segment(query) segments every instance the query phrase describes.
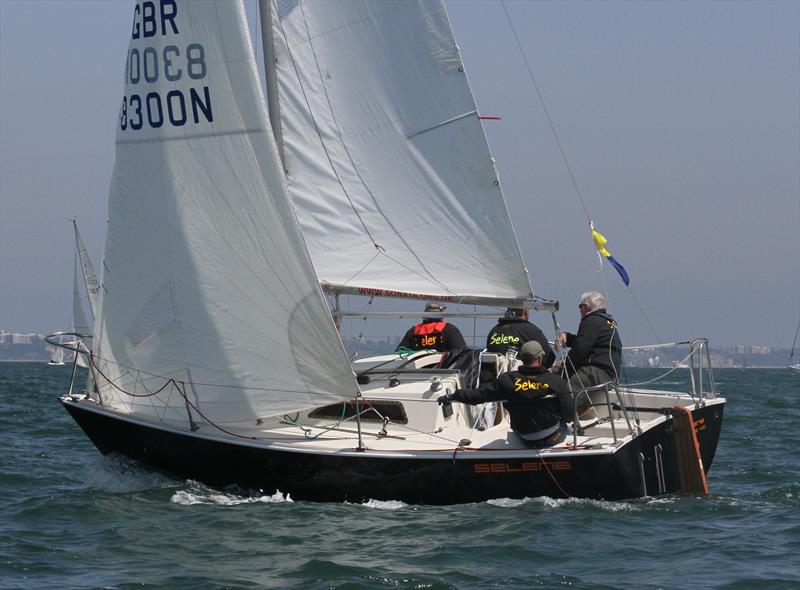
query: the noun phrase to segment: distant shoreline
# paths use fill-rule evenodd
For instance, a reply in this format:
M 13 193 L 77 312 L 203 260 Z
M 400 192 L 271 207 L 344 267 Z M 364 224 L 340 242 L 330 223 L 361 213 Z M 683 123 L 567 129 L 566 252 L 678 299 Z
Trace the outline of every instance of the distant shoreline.
M 716 371 L 723 370 L 735 370 L 768 369 L 775 370 L 790 368 L 786 365 L 754 365 L 745 367 L 727 366 L 716 366 L 712 368 Z M 689 367 L 676 367 L 662 366 L 646 367 L 638 365 L 623 365 L 623 369 L 674 370 L 689 370 Z M 0 359 L 0 364 L 5 363 L 21 363 L 42 364 L 46 365 L 50 362 L 46 360 L 12 359 Z M 74 363 L 70 361 L 58 366 L 70 366 Z

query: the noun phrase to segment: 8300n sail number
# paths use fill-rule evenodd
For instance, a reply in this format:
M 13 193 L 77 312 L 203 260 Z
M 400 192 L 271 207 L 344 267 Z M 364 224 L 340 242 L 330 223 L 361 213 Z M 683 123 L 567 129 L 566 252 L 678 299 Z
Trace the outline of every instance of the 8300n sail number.
M 139 130 L 146 125 L 152 128 L 162 127 L 165 123 L 174 126 L 182 126 L 190 122 L 197 124 L 202 121 L 213 122 L 210 91 L 206 85 L 201 88 L 190 88 L 187 93 L 177 89 L 172 90 L 163 95 L 155 90 L 142 95 L 134 93 L 123 98 L 120 116 L 120 128 L 124 131 L 128 129 Z M 137 48 L 130 49 L 126 63 L 125 78 L 126 83 L 133 86 L 143 83 L 151 84 L 157 82 L 161 76 L 169 82 L 179 82 L 185 75 L 192 80 L 205 79 L 207 72 L 204 47 L 198 43 L 192 43 L 182 52 L 177 45 L 168 45 L 160 51 L 153 47 L 145 47 L 141 51 Z

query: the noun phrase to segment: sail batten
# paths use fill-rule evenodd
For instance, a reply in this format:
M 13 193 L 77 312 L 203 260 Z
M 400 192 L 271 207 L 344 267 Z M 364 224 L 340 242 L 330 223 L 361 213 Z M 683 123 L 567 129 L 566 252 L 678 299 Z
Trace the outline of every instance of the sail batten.
M 443 4 L 438 1 L 385 1 L 349 0 L 341 2 L 273 0 L 273 33 L 282 135 L 289 187 L 315 268 L 322 283 L 345 287 L 352 284 L 377 291 L 427 294 L 462 300 L 523 301 L 533 295 L 476 107 Z

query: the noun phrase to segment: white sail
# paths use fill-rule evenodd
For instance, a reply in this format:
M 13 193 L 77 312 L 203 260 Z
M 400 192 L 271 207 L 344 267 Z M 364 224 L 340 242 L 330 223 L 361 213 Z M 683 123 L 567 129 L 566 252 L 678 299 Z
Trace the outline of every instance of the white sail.
M 76 251 L 76 256 L 74 264 L 73 293 L 73 331 L 84 336 L 92 336 L 92 330 L 86 317 L 81 296 L 79 283 L 78 270 L 78 255 Z M 77 365 L 84 368 L 89 367 L 84 354 L 77 354 Z M 84 343 L 90 344 L 89 339 Z
M 72 219 L 77 251 L 81 266 L 84 284 L 88 298 L 91 316 L 95 318 L 97 314 L 98 301 L 100 289 L 100 284 L 98 280 L 89 256 L 78 230 L 76 220 Z
M 334 290 L 461 301 L 493 302 L 526 300 L 533 295 L 476 107 L 444 7 L 440 1 L 272 0 L 273 22 L 282 139 L 289 186 L 318 277 Z
M 125 411 L 185 421 L 188 407 L 171 384 L 162 396 L 141 397 L 162 387 L 168 377 L 185 384 L 195 420 L 234 421 L 279 414 L 351 396 L 358 388 L 312 267 L 287 192 L 259 83 L 242 0 L 215 2 L 137 2 L 126 67 L 124 95 L 117 127 L 116 160 L 109 200 L 109 220 L 94 350 L 101 373 L 97 380 L 103 404 Z
M 63 348 L 55 346 L 52 351 L 50 362 L 49 360 L 48 365 L 56 365 L 60 366 L 65 364 L 64 361 L 65 354 Z

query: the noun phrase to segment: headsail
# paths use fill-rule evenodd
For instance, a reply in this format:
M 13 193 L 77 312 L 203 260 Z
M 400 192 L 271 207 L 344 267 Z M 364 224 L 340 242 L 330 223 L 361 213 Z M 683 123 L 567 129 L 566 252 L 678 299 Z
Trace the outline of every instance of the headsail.
M 73 296 L 73 331 L 84 336 L 92 336 L 92 330 L 86 317 L 81 296 L 78 274 L 78 254 L 77 251 L 74 263 Z M 83 354 L 77 354 L 77 361 L 78 366 L 86 368 L 88 365 Z M 90 340 L 85 343 L 90 345 Z
M 258 79 L 242 1 L 198 2 L 163 0 L 137 2 L 125 71 L 125 90 L 117 126 L 116 161 L 109 198 L 109 221 L 94 350 L 102 376 L 97 379 L 103 402 L 121 410 L 175 419 L 186 419 L 186 405 L 180 395 L 143 397 L 163 386 L 167 377 L 183 382 L 189 399 L 208 418 L 220 423 L 278 414 L 351 396 L 358 388 L 318 284 L 288 196 Z
M 98 280 L 92 264 L 77 227 L 77 221 L 72 219 L 76 244 L 77 254 L 79 258 L 85 287 L 87 293 L 91 315 L 95 318 L 97 313 L 100 284 Z
M 521 301 L 533 296 L 473 97 L 442 1 L 381 1 L 271 0 L 283 145 L 289 186 L 315 268 L 322 282 L 333 289 L 370 294 L 493 303 Z

